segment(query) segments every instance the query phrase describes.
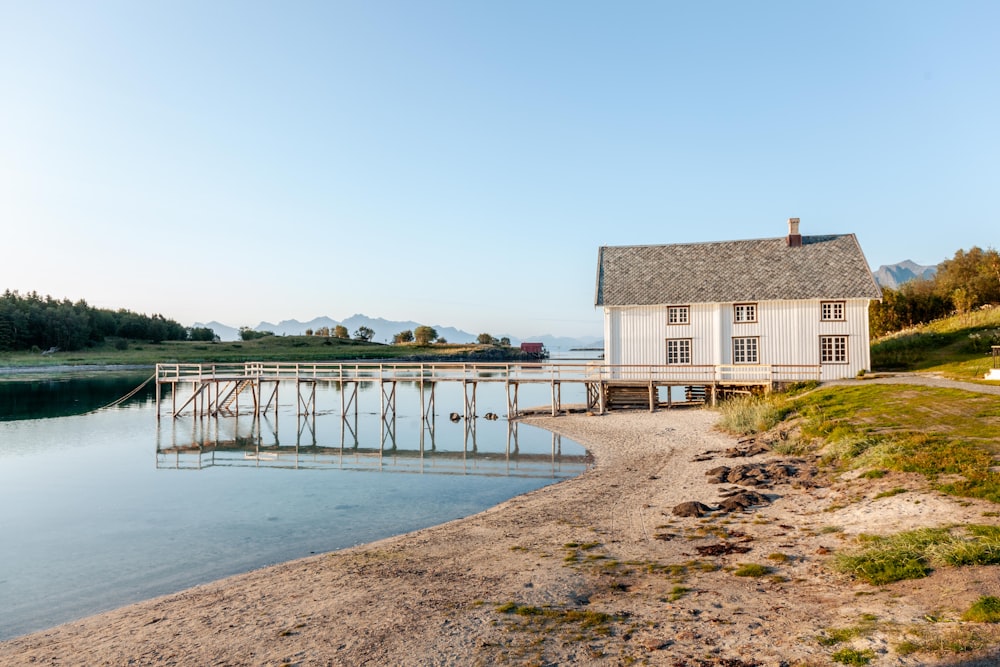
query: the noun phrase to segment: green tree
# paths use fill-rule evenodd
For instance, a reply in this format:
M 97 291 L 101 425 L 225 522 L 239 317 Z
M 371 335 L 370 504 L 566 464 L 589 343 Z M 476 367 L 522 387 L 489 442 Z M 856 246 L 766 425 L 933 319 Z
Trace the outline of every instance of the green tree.
M 413 332 L 416 343 L 420 345 L 426 345 L 431 343 L 438 339 L 438 335 L 435 329 L 429 326 L 422 325 L 415 328 Z
M 374 336 L 375 332 L 370 328 L 365 326 L 361 326 L 354 332 L 354 339 L 365 342 L 370 342 Z
M 871 301 L 869 308 L 869 326 L 871 337 L 878 337 L 942 317 L 950 313 L 953 307 L 951 296 L 940 294 L 938 286 L 934 280 L 918 280 L 906 283 L 897 290 L 882 288 L 883 297 L 881 301 Z
M 218 339 L 213 329 L 206 327 L 192 327 L 188 329 L 188 340 L 195 341 L 212 342 Z
M 482 333 L 477 336 L 477 343 L 481 345 L 496 345 L 498 341 L 491 334 L 487 333 Z
M 274 336 L 274 332 L 268 331 L 257 331 L 245 326 L 239 329 L 241 340 L 246 341 L 254 340 L 269 336 Z
M 0 298 L 0 349 L 19 350 L 24 349 L 58 347 L 64 350 L 76 350 L 90 344 L 104 341 L 108 337 L 118 336 L 155 341 L 168 340 L 186 340 L 188 332 L 182 325 L 159 314 L 149 316 L 122 309 L 117 311 L 93 308 L 82 299 L 73 304 L 68 299 L 56 300 L 50 296 L 42 297 L 35 291 L 23 296 L 15 291 L 6 290 Z
M 316 330 L 315 335 L 323 337 L 330 337 L 330 331 L 329 327 L 324 326 Z
M 939 294 L 947 298 L 953 298 L 957 290 L 964 290 L 959 295 L 963 305 L 970 309 L 980 304 L 1000 302 L 1000 254 L 992 248 L 985 250 L 975 246 L 968 251 L 958 250 L 951 259 L 946 260 L 939 264 L 935 279 Z M 954 304 L 957 309 L 959 304 Z
M 333 337 L 340 339 L 348 339 L 349 335 L 348 331 L 346 327 L 342 325 L 336 325 L 333 330 Z
M 500 338 L 499 344 L 504 347 L 509 347 L 511 346 L 511 342 L 510 338 L 505 336 Z
M 308 327 L 305 331 L 305 335 L 308 336 L 313 336 L 313 329 L 309 328 Z
M 414 335 L 412 330 L 405 330 L 394 335 L 393 344 L 398 344 L 409 343 L 414 341 Z
M 956 288 L 951 294 L 951 299 L 955 309 L 960 314 L 967 313 L 973 309 L 976 299 L 975 295 L 968 292 L 963 288 Z

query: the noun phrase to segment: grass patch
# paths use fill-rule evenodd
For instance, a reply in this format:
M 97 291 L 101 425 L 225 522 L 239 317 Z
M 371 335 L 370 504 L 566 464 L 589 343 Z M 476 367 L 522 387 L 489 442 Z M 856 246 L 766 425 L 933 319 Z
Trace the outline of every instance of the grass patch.
M 685 596 L 692 589 L 685 587 L 677 585 L 673 587 L 669 595 L 669 601 L 673 602 L 678 600 Z
M 830 656 L 832 661 L 840 664 L 849 665 L 868 665 L 875 657 L 875 653 L 870 649 L 859 650 L 855 649 L 846 648 L 837 651 Z
M 962 616 L 962 620 L 981 623 L 1000 623 L 1000 598 L 993 596 L 984 596 L 979 598 Z
M 841 643 L 849 641 L 855 638 L 865 636 L 872 632 L 875 628 L 875 623 L 879 618 L 871 614 L 862 614 L 857 624 L 851 626 L 836 628 L 829 628 L 824 630 L 822 635 L 816 637 L 817 642 L 823 646 L 834 646 Z
M 495 607 L 495 612 L 511 618 L 507 628 L 537 634 L 540 643 L 548 639 L 557 638 L 563 641 L 593 641 L 613 634 L 613 625 L 626 620 L 624 615 L 589 610 L 523 605 L 513 601 L 509 601 Z
M 991 469 L 1000 453 L 1000 396 L 974 394 L 960 390 L 910 386 L 860 385 L 819 390 L 791 400 L 793 411 L 802 417 L 801 436 L 818 444 L 825 463 L 843 469 L 861 467 L 872 469 L 862 476 L 877 477 L 871 470 L 921 473 L 936 489 L 951 495 L 979 498 L 1000 503 L 1000 474 Z
M 732 573 L 736 576 L 757 578 L 767 576 L 773 572 L 773 568 L 765 565 L 750 563 L 746 563 L 741 565 Z
M 882 585 L 898 581 L 925 577 L 936 567 L 951 566 L 1000 564 L 1000 528 L 993 526 L 968 525 L 963 527 L 945 528 L 926 528 L 885 536 L 858 536 L 863 548 L 855 552 L 836 554 L 835 568 L 874 585 Z
M 952 624 L 946 624 L 943 630 L 931 630 L 926 627 L 911 627 L 907 629 L 908 637 L 896 644 L 893 648 L 900 655 L 927 654 L 943 657 L 947 655 L 962 654 L 981 650 L 998 644 L 996 631 L 981 631 L 983 626 L 965 626 L 956 627 Z
M 892 472 L 909 472 L 923 475 L 935 489 L 951 495 L 1000 502 L 1000 475 L 995 466 L 1000 454 L 1000 397 L 954 389 L 901 385 L 859 384 L 855 386 L 821 388 L 803 393 L 774 393 L 763 396 L 737 397 L 720 405 L 720 428 L 743 436 L 769 430 L 791 415 L 798 418 L 799 433 L 784 443 L 788 453 L 803 454 L 818 450 L 824 463 L 836 469 L 866 468 L 862 478 L 878 479 Z
M 720 404 L 719 409 L 721 416 L 719 423 L 720 428 L 736 434 L 744 435 L 763 432 L 773 428 L 788 414 L 787 400 L 778 393 L 766 396 L 749 396 L 732 398 Z
M 897 495 L 908 492 L 908 489 L 901 487 L 896 487 L 896 488 L 878 493 L 874 497 L 875 500 L 883 498 L 891 497 Z
M 944 531 L 928 529 L 923 529 L 886 537 L 861 536 L 868 544 L 861 552 L 854 554 L 838 554 L 835 559 L 837 569 L 857 577 L 873 585 L 882 585 L 902 580 L 923 578 L 932 571 L 926 552 L 928 546 L 943 538 Z
M 833 646 L 850 640 L 862 634 L 859 628 L 851 627 L 845 628 L 831 628 L 824 631 L 824 634 L 817 637 L 818 643 L 823 646 Z

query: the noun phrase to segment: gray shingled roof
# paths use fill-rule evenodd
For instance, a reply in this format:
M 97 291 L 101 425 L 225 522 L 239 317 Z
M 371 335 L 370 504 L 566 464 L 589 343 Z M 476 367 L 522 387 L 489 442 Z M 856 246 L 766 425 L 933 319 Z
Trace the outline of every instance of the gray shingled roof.
M 786 237 L 737 241 L 645 246 L 613 246 L 600 248 L 595 306 L 653 305 L 803 299 L 881 298 L 881 292 L 874 281 L 864 255 L 854 234 L 823 236 L 802 236 L 802 247 L 788 247 Z

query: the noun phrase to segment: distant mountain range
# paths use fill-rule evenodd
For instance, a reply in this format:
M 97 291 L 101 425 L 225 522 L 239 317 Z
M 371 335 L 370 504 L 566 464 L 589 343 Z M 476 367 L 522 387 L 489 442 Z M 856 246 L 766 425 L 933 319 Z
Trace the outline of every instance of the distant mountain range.
M 908 260 L 896 264 L 880 266 L 878 270 L 872 273 L 879 286 L 895 289 L 907 282 L 920 279 L 931 279 L 937 272 L 937 266 L 923 266 Z
M 422 323 L 411 321 L 392 321 L 381 318 L 372 318 L 362 314 L 356 314 L 344 320 L 340 321 L 327 317 L 318 317 L 306 322 L 295 320 L 283 320 L 276 324 L 264 321 L 252 328 L 258 331 L 270 331 L 277 335 L 304 335 L 307 330 L 315 331 L 327 326 L 331 331 L 338 325 L 344 325 L 351 337 L 362 326 L 372 329 L 375 333 L 372 341 L 382 343 L 391 342 L 397 333 L 408 330 L 412 331 Z M 579 338 L 544 335 L 523 339 L 505 334 L 490 332 L 495 338 L 508 337 L 515 348 L 525 341 L 541 342 L 550 350 L 567 350 L 571 348 L 590 347 L 603 347 L 603 341 L 595 338 Z M 479 335 L 474 334 L 451 327 L 432 325 L 439 335 L 451 343 L 474 343 Z M 194 327 L 209 327 L 224 341 L 234 341 L 240 339 L 239 329 L 216 321 L 204 323 L 193 323 Z

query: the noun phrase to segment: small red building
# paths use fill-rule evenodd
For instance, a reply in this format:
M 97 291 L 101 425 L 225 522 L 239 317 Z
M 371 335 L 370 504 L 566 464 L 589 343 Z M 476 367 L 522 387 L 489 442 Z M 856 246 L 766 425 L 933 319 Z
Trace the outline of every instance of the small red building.
M 520 346 L 521 351 L 528 354 L 540 356 L 544 354 L 544 347 L 543 343 L 527 342 L 522 342 Z

